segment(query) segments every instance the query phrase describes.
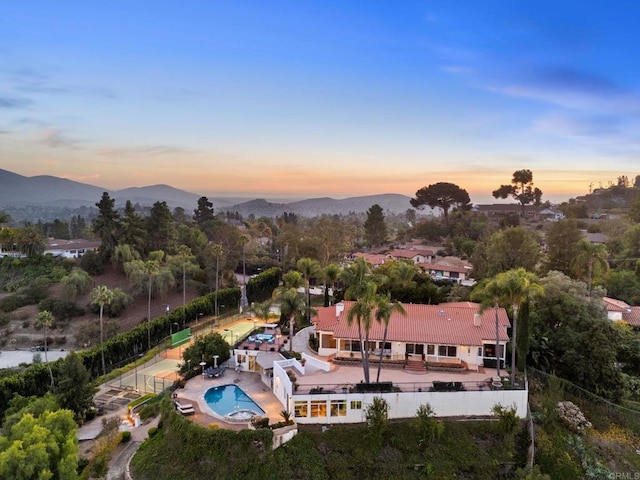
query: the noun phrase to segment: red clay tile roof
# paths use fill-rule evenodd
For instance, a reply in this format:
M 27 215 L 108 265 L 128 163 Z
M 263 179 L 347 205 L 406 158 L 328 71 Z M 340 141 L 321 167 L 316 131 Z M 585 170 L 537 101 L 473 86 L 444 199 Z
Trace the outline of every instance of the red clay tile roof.
M 355 258 L 363 257 L 365 260 L 373 265 L 380 265 L 384 263 L 387 259 L 386 255 L 378 254 L 364 253 L 360 252 L 356 252 L 351 255 Z
M 394 250 L 389 252 L 388 256 L 395 258 L 406 258 L 410 259 L 415 257 L 419 255 L 426 256 L 433 256 L 433 250 L 423 249 L 419 250 L 417 249 L 415 250 Z
M 623 301 L 622 301 L 607 297 L 603 298 L 604 305 L 607 311 L 614 312 L 624 312 L 626 311 L 631 307 Z
M 633 327 L 640 328 L 640 306 L 634 306 L 630 307 L 630 311 L 623 314 L 623 320 Z
M 407 313 L 406 317 L 397 313 L 392 314 L 387 335 L 387 341 L 394 341 L 416 343 L 430 343 L 442 345 L 482 345 L 483 341 L 495 341 L 495 311 L 489 308 L 481 314 L 481 326 L 474 326 L 474 314 L 478 312 L 480 305 L 469 302 L 457 302 L 457 303 L 434 305 L 402 304 Z M 358 329 L 355 321 L 350 327 L 347 323 L 347 313 L 355 302 L 343 301 L 343 311 L 336 318 L 336 311 L 341 305 L 317 308 L 316 330 L 333 332 L 335 338 L 358 339 Z M 510 324 L 505 309 L 498 309 L 499 335 L 501 341 L 508 341 L 507 328 Z M 382 340 L 384 331 L 383 326 L 374 321 L 368 336 L 370 340 Z

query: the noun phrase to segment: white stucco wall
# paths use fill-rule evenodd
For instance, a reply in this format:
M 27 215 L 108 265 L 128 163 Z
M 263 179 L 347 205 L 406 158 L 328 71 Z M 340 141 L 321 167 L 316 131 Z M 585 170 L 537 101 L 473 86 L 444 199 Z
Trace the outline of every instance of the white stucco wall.
M 516 405 L 518 417 L 525 418 L 527 410 L 528 390 L 497 390 L 491 391 L 433 392 L 410 392 L 366 394 L 336 394 L 294 395 L 292 400 L 294 406 L 297 401 L 327 401 L 326 411 L 328 416 L 322 417 L 295 417 L 296 422 L 303 424 L 322 424 L 359 423 L 364 421 L 365 408 L 372 403 L 374 397 L 381 397 L 389 403 L 389 419 L 414 417 L 419 406 L 429 403 L 438 417 L 459 416 L 487 416 L 492 415 L 491 410 L 498 403 L 504 406 Z M 331 407 L 331 400 L 340 400 L 345 398 L 347 405 L 346 416 L 330 417 Z M 351 401 L 362 401 L 362 409 L 351 409 Z

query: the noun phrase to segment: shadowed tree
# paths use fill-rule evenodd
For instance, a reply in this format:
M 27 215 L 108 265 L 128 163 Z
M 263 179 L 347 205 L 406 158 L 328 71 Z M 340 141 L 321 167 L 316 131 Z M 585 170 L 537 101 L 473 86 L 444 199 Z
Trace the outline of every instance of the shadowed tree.
M 390 320 L 393 313 L 396 312 L 402 315 L 406 315 L 406 312 L 403 307 L 399 302 L 392 302 L 390 294 L 380 295 L 376 298 L 376 308 L 375 317 L 376 321 L 382 323 L 384 326 L 382 347 L 377 372 L 376 382 L 379 382 L 382 363 L 383 353 L 385 347 Z
M 510 185 L 502 185 L 496 190 L 492 192 L 494 198 L 500 198 L 505 199 L 510 196 L 520 203 L 522 209 L 521 216 L 525 217 L 525 205 L 531 204 L 538 205 L 541 203 L 542 192 L 538 187 L 534 188 L 532 170 L 524 169 L 514 172 Z
M 280 304 L 281 317 L 286 318 L 289 323 L 290 351 L 293 351 L 293 346 L 294 326 L 297 319 L 298 323 L 302 317 L 303 318 L 308 308 L 303 294 L 299 293 L 293 288 L 286 289 L 274 292 L 276 301 Z
M 374 204 L 367 210 L 367 217 L 364 223 L 365 236 L 367 240 L 368 246 L 375 247 L 382 245 L 386 241 L 387 235 L 387 228 L 385 222 L 385 216 L 382 208 L 379 204 Z
M 104 307 L 112 303 L 114 296 L 113 292 L 107 287 L 103 285 L 99 285 L 94 288 L 91 293 L 91 304 L 99 307 L 100 337 L 101 360 L 102 366 L 102 374 L 106 376 L 106 370 L 104 354 L 104 328 L 103 319 Z
M 452 183 L 444 182 L 438 182 L 427 187 L 423 187 L 416 192 L 416 196 L 410 200 L 411 205 L 418 209 L 423 209 L 425 204 L 432 208 L 441 208 L 445 220 L 448 220 L 449 210 L 453 207 L 462 210 L 469 210 L 471 207 L 469 195 L 467 191 Z
M 197 203 L 197 207 L 194 211 L 193 218 L 197 224 L 201 224 L 210 221 L 214 219 L 214 213 L 213 204 L 209 201 L 207 197 L 203 196 L 198 199 Z
M 115 200 L 110 198 L 108 193 L 104 192 L 100 200 L 96 205 L 99 210 L 98 216 L 94 220 L 92 224 L 92 231 L 101 239 L 100 254 L 103 261 L 110 261 L 118 241 L 116 236 L 119 228 L 119 216 L 115 209 Z
M 243 273 L 242 292 L 240 309 L 242 314 L 248 308 L 248 302 L 246 290 L 246 286 L 247 282 L 246 277 L 246 262 L 245 258 L 246 256 L 246 245 L 250 242 L 250 238 L 247 234 L 242 234 L 239 238 L 239 243 L 241 247 L 242 255 L 242 269 Z
M 596 273 L 607 273 L 609 266 L 607 260 L 608 254 L 605 245 L 593 243 L 586 239 L 581 239 L 577 246 L 578 252 L 573 262 L 573 270 L 575 274 L 585 279 L 587 284 L 588 297 L 591 297 L 593 275 Z
M 50 387 L 53 392 L 55 389 L 54 379 L 51 367 L 48 361 L 48 357 L 47 352 L 48 352 L 47 337 L 47 329 L 53 325 L 54 321 L 54 317 L 50 311 L 45 310 L 38 313 L 36 321 L 36 325 L 40 325 L 43 329 L 44 335 L 44 349 L 45 361 L 47 364 L 51 382 Z
M 137 214 L 135 208 L 129 199 L 125 205 L 124 211 L 120 223 L 118 243 L 130 245 L 133 249 L 139 252 L 146 252 L 146 236 L 145 221 L 141 216 Z
M 351 306 L 347 312 L 347 324 L 350 326 L 355 322 L 358 328 L 359 341 L 361 348 L 362 361 L 365 383 L 370 383 L 369 360 L 369 334 L 373 320 L 373 311 L 375 307 L 375 298 L 377 287 L 373 281 L 368 280 L 358 286 L 358 290 L 360 294 L 357 298 L 355 303 Z

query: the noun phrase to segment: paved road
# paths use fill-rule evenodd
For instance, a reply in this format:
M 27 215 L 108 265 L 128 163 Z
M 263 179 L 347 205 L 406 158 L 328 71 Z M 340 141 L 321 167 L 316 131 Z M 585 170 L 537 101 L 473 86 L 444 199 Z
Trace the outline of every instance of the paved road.
M 293 349 L 298 352 L 303 353 L 303 352 L 309 355 L 315 355 L 315 353 L 310 350 L 308 346 L 309 338 L 310 334 L 315 331 L 315 326 L 311 326 L 303 329 L 299 331 L 294 335 L 293 342 Z
M 126 478 L 125 473 L 128 467 L 130 460 L 147 437 L 149 429 L 158 425 L 159 417 L 156 417 L 149 422 L 131 430 L 132 437 L 129 443 L 121 450 L 116 450 L 117 454 L 113 455 L 109 462 L 109 468 L 107 476 L 107 480 L 119 480 Z
M 34 352 L 27 350 L 5 350 L 0 352 L 0 368 L 7 368 L 16 367 L 23 363 L 31 364 L 33 361 L 34 354 L 38 353 L 43 364 L 45 360 L 44 352 Z M 56 350 L 48 349 L 47 354 L 49 362 L 52 362 L 67 355 L 68 351 L 56 349 Z

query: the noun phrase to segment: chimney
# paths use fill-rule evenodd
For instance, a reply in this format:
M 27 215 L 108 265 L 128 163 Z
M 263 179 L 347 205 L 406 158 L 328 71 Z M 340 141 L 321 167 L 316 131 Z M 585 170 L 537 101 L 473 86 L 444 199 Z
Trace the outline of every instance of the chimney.
M 344 303 L 341 302 L 335 305 L 336 309 L 336 317 L 339 317 L 340 315 L 344 310 Z
M 474 316 L 473 323 L 474 327 L 480 327 L 482 323 L 481 320 L 481 316 L 479 313 L 475 313 Z

